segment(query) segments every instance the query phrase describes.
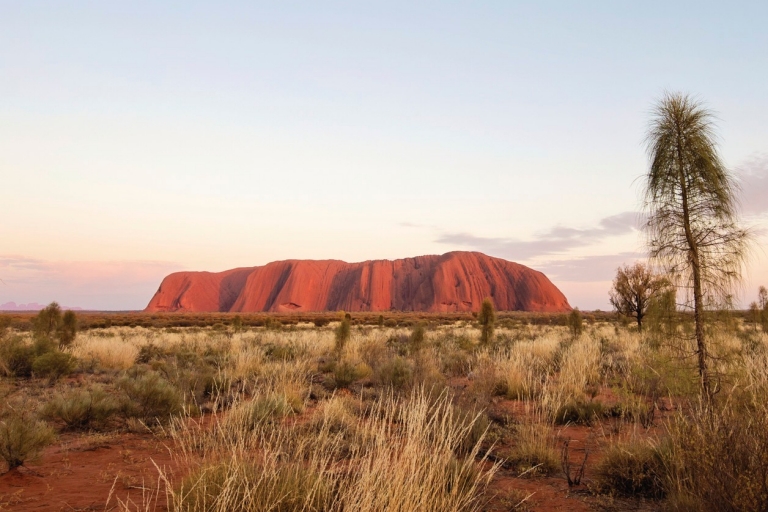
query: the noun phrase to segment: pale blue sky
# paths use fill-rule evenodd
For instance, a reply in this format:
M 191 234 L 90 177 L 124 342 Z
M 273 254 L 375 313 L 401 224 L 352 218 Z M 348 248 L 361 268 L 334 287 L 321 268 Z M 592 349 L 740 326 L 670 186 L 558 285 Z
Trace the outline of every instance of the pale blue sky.
M 651 106 L 664 90 L 691 92 L 719 113 L 722 156 L 744 178 L 747 221 L 759 229 L 768 225 L 768 139 L 768 2 L 535 2 L 354 3 L 46 2 L 0 0 L 0 255 L 0 302 L 59 302 L 96 309 L 142 309 L 165 273 L 179 269 L 220 270 L 288 258 L 337 258 L 349 261 L 402 257 L 461 249 L 479 250 L 541 269 L 582 309 L 607 308 L 607 288 L 616 266 L 643 253 L 642 238 L 633 227 L 646 160 L 642 144 Z M 748 271 L 747 298 L 758 283 L 768 284 L 768 259 L 759 248 Z

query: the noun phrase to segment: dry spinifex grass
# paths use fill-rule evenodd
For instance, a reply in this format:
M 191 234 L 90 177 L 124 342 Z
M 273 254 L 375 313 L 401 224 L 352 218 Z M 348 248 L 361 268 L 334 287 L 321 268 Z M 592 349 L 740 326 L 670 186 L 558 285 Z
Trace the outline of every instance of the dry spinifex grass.
M 211 426 L 203 427 L 203 422 L 186 418 L 177 419 L 167 430 L 180 466 L 188 469 L 189 473 L 181 478 L 160 470 L 164 496 L 146 496 L 140 504 L 120 503 L 122 510 L 148 509 L 160 498 L 166 501 L 168 509 L 174 511 L 331 511 L 352 510 L 365 512 L 439 510 L 459 512 L 477 510 L 481 502 L 482 491 L 498 468 L 494 464 L 485 470 L 477 464 L 482 438 L 467 450 L 463 448 L 477 418 L 469 418 L 453 406 L 447 394 L 436 396 L 420 388 L 405 398 L 388 395 L 372 403 L 355 417 L 339 398 L 331 398 L 317 413 L 316 418 L 288 426 L 278 418 L 264 417 L 256 423 L 241 420 L 243 414 L 259 397 L 235 405 L 227 415 L 216 418 Z

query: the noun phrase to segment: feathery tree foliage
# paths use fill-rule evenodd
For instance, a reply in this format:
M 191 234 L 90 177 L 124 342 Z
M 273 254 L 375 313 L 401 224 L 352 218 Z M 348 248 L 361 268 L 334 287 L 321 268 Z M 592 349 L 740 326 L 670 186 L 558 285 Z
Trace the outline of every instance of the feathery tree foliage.
M 670 284 L 667 279 L 654 273 L 649 267 L 640 261 L 631 266 L 619 267 L 610 292 L 610 302 L 619 314 L 635 318 L 639 331 L 642 331 L 643 321 L 652 302 L 668 289 Z
M 667 93 L 656 105 L 647 138 L 650 168 L 646 176 L 645 193 L 645 207 L 648 217 L 646 227 L 650 255 L 676 282 L 685 292 L 687 303 L 693 307 L 695 325 L 696 353 L 702 389 L 707 397 L 713 392 L 708 363 L 707 342 L 703 323 L 705 310 L 714 306 L 727 295 L 732 285 L 739 281 L 749 235 L 739 224 L 735 182 L 718 155 L 713 126 L 713 114 L 699 102 L 687 95 Z

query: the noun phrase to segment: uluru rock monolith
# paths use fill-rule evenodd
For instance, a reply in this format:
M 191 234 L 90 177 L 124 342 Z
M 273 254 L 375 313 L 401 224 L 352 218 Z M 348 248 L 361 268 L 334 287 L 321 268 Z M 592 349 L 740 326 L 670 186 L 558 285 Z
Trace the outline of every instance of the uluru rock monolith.
M 388 311 L 461 312 L 478 310 L 484 298 L 490 297 L 498 311 L 562 312 L 572 310 L 566 298 L 544 274 L 520 264 L 474 252 L 451 252 L 443 255 L 432 255 L 394 260 L 375 260 L 349 264 L 338 260 L 289 260 L 273 262 L 263 266 L 239 268 L 217 273 L 205 272 L 177 272 L 166 277 L 144 311 L 150 312 L 243 312 Z

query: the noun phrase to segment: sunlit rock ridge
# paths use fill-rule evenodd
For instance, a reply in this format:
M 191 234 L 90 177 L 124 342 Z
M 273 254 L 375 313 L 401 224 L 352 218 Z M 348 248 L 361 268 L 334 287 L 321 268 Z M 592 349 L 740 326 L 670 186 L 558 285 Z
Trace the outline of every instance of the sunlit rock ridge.
M 491 298 L 496 309 L 502 311 L 558 312 L 571 310 L 566 297 L 544 274 L 520 264 L 474 252 L 451 252 L 441 255 L 431 255 L 393 260 L 375 260 L 349 264 L 338 260 L 286 260 L 255 267 L 239 268 L 216 273 L 208 272 L 179 272 L 167 275 L 145 309 L 149 312 L 254 312 L 381 311 L 454 312 L 478 311 L 484 298 Z

